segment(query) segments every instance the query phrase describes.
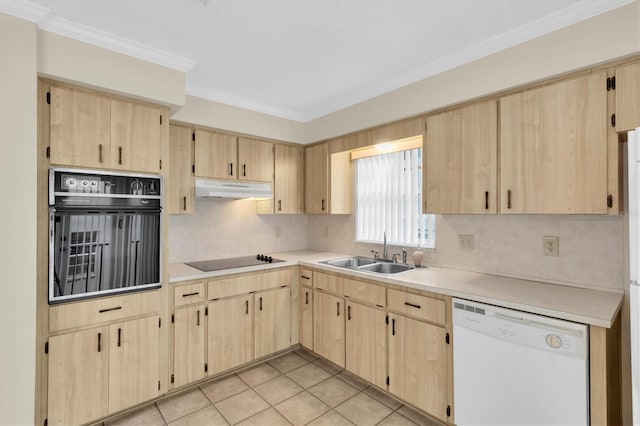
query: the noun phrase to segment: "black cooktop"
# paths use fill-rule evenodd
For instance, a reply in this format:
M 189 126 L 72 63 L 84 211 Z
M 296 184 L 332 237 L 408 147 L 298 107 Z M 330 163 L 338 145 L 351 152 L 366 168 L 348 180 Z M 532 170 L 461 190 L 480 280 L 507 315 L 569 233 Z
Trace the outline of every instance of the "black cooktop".
M 276 259 L 266 255 L 259 254 L 255 256 L 249 256 L 220 259 L 192 262 L 185 263 L 190 266 L 205 272 L 253 266 L 271 263 L 275 263 L 284 262 L 284 260 Z

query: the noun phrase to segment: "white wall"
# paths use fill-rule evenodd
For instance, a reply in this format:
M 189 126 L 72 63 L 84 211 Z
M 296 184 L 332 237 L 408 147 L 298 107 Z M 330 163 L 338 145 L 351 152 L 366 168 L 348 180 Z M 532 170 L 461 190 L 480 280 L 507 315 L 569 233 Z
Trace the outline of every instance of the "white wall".
M 34 423 L 35 367 L 36 275 L 36 246 L 37 132 L 36 74 L 37 70 L 36 24 L 0 13 L 0 127 L 0 198 L 4 207 L 0 210 L 0 221 L 3 225 L 0 246 L 0 269 L 2 276 L 3 295 L 0 299 L 0 424 L 13 425 L 29 425 Z
M 191 215 L 170 215 L 169 230 L 169 263 L 186 261 L 219 258 L 304 249 L 308 248 L 308 217 L 304 215 L 256 215 L 256 201 L 250 200 L 196 199 L 195 212 Z M 281 237 L 276 236 L 276 225 L 281 228 Z
M 244 133 L 289 142 L 302 142 L 304 138 L 304 124 L 302 123 L 240 108 L 192 96 L 187 96 L 185 106 L 172 115 L 173 120 L 240 133 Z
M 305 128 L 305 141 L 310 142 L 317 141 L 416 115 L 507 89 L 617 58 L 640 52 L 640 2 L 635 2 L 628 5 L 486 57 L 393 91 L 306 123 Z

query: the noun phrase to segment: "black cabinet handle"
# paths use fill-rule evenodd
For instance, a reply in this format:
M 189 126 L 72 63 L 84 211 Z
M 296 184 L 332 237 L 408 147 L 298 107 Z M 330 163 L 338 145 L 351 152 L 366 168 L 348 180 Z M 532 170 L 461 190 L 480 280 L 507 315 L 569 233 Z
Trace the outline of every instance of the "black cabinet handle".
M 282 204 L 281 200 L 278 200 L 278 211 L 281 211 L 282 209 Z
M 410 302 L 408 302 L 403 303 L 407 306 L 413 307 L 419 309 L 421 309 L 421 306 L 416 304 L 408 303 Z
M 121 306 L 117 306 L 117 307 L 105 309 L 99 310 L 99 313 L 103 313 L 111 311 L 123 309 L 122 308 Z
M 243 176 L 246 177 L 246 164 L 243 164 Z
M 340 302 L 337 302 L 337 316 L 340 316 Z
M 321 210 L 324 211 L 325 209 L 325 201 L 323 198 L 321 201 Z
M 230 163 L 230 175 L 233 176 L 233 163 Z
M 119 150 L 119 163 L 121 166 L 122 162 L 122 148 L 120 145 Z
M 309 305 L 307 304 L 309 304 L 309 293 L 307 290 L 305 293 L 305 304 Z
M 200 326 L 200 310 L 198 310 L 197 313 L 197 326 Z
M 196 296 L 194 295 L 199 295 L 199 292 L 194 292 L 192 293 L 183 294 L 182 296 L 183 298 L 185 297 Z
M 120 328 L 118 328 L 118 337 L 117 346 L 120 347 L 121 345 L 121 339 L 122 329 Z
M 263 307 L 262 304 L 262 297 L 260 297 L 259 300 L 259 309 L 261 312 Z
M 303 275 L 301 275 L 301 278 L 308 280 L 312 279 L 311 278 L 307 276 Z
M 351 306 L 348 306 L 347 308 L 348 312 L 347 312 L 348 314 L 347 319 L 350 320 L 351 320 Z
M 187 198 L 185 195 L 183 198 L 183 210 L 186 211 L 187 209 Z
M 485 210 L 488 210 L 489 208 L 489 191 L 485 191 Z
M 101 352 L 101 333 L 98 333 L 98 352 Z
M 98 145 L 99 151 L 99 163 L 103 163 L 103 145 L 101 144 Z
M 395 319 L 392 319 L 392 335 L 395 335 Z
M 511 190 L 507 190 L 507 208 L 510 209 L 511 209 Z
M 245 302 L 246 307 L 245 305 L 245 312 L 248 316 L 249 312 L 249 302 L 247 299 Z

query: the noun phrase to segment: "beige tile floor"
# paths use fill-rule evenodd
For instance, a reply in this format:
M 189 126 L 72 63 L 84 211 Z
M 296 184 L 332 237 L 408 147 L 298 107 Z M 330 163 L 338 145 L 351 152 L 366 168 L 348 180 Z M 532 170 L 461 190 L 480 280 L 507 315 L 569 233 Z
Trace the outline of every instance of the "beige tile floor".
M 439 423 L 404 405 L 387 394 L 369 385 L 332 364 L 302 349 L 298 349 L 239 372 L 206 382 L 198 386 L 148 405 L 133 412 L 105 421 L 104 426 L 144 425 L 148 426 L 183 425 L 201 426 L 210 425 L 256 425 L 260 426 L 293 425 L 409 425 L 439 425 Z

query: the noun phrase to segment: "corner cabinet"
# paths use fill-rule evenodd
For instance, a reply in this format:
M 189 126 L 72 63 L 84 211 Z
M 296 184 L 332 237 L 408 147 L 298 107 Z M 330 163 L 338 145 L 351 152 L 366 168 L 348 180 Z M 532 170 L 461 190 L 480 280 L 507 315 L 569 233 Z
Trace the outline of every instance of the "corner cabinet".
M 290 319 L 290 287 L 283 287 L 277 289 L 260 292 L 254 295 L 255 299 L 254 307 L 255 317 L 255 325 L 254 352 L 255 358 L 260 358 L 275 352 L 285 349 L 291 345 Z
M 426 134 L 424 142 L 423 171 L 425 204 L 424 209 L 425 213 L 446 214 L 497 214 L 497 158 L 498 132 L 497 101 L 489 101 L 460 108 L 427 117 L 426 122 Z
M 257 214 L 299 214 L 304 213 L 304 148 L 299 146 L 279 144 L 275 144 L 274 153 L 275 162 L 274 169 L 274 199 L 257 201 Z
M 589 75 L 517 93 L 500 98 L 500 213 L 579 214 L 607 214 L 607 111 L 606 72 L 600 72 Z
M 628 131 L 640 127 L 640 62 L 627 65 L 615 68 L 615 128 L 617 132 Z
M 164 188 L 168 188 L 167 196 L 165 198 L 169 214 L 192 214 L 194 209 L 194 196 L 193 153 L 192 128 L 171 124 L 170 126 L 169 149 L 169 158 L 170 164 L 168 181 Z
M 154 173 L 159 173 L 161 166 L 161 146 L 162 132 L 166 131 L 167 119 L 165 109 L 146 104 L 107 97 L 99 94 L 72 88 L 52 86 L 47 97 L 50 103 L 49 120 L 50 164 L 96 168 L 103 168 Z

